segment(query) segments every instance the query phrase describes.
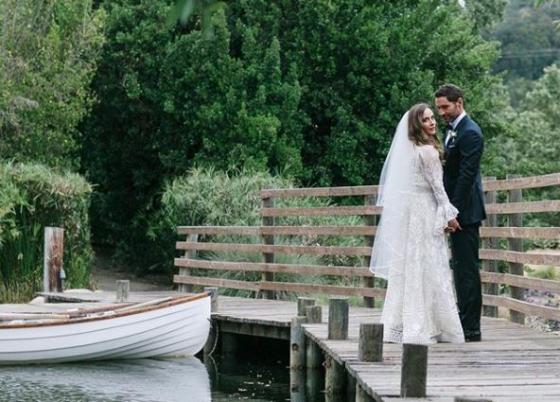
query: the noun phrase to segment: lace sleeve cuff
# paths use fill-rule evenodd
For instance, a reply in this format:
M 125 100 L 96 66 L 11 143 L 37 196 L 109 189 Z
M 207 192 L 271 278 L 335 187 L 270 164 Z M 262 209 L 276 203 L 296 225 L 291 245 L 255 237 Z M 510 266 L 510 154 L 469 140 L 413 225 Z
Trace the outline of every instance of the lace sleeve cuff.
M 458 216 L 458 210 L 450 203 L 445 204 L 447 205 L 442 205 L 437 207 L 436 215 L 436 219 L 434 229 L 435 235 L 444 235 L 444 229 L 449 221 L 450 220 Z

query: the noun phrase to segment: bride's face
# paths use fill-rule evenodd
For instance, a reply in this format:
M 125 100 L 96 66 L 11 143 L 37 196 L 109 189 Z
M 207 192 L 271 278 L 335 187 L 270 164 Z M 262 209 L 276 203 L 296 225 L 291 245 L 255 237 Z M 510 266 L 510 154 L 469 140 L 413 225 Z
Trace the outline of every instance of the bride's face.
M 431 109 L 427 108 L 421 117 L 421 122 L 422 130 L 425 134 L 429 136 L 433 136 L 436 134 L 437 126 L 437 125 L 433 111 Z

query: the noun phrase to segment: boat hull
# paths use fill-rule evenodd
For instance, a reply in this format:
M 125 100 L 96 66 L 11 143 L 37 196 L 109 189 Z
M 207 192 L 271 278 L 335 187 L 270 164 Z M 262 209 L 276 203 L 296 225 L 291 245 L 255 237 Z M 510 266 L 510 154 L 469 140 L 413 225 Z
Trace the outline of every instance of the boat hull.
M 210 326 L 210 296 L 204 296 L 196 299 L 138 312 L 100 319 L 72 320 L 66 323 L 12 328 L 0 328 L 0 364 L 50 363 L 110 359 L 160 357 L 194 355 L 201 350 L 207 339 Z

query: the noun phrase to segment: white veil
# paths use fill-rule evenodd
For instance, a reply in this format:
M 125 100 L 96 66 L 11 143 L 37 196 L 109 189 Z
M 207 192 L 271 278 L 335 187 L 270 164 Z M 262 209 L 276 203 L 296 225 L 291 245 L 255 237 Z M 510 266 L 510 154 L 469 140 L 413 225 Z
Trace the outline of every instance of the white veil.
M 407 196 L 410 192 L 410 188 L 412 184 L 414 155 L 415 151 L 413 142 L 408 138 L 408 112 L 406 112 L 401 119 L 396 129 L 389 152 L 385 161 L 380 178 L 377 205 L 383 207 L 382 215 L 378 224 L 370 264 L 370 271 L 381 278 L 388 279 L 389 271 L 392 266 L 402 263 L 405 257 L 404 253 L 408 230 L 407 226 L 408 216 L 407 211 L 411 204 Z

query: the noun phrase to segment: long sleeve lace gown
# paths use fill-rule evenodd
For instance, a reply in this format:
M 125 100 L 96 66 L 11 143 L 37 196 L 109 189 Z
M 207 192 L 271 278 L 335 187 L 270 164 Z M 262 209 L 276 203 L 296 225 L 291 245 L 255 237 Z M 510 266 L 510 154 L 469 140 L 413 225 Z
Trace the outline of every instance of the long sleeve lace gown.
M 389 271 L 387 292 L 383 310 L 384 338 L 385 342 L 424 344 L 443 342 L 462 343 L 464 339 L 453 292 L 452 275 L 449 264 L 447 244 L 444 229 L 448 221 L 457 216 L 458 211 L 450 202 L 444 189 L 442 167 L 437 150 L 431 145 L 415 146 L 413 185 L 407 195 L 410 199 L 404 220 L 403 229 L 406 233 L 406 240 L 403 245 L 405 256 L 403 262 Z

